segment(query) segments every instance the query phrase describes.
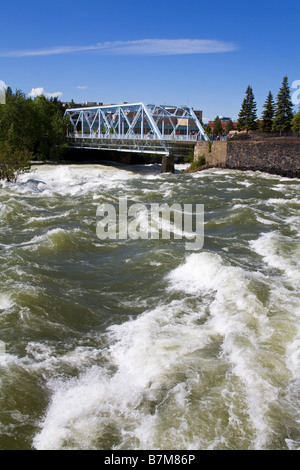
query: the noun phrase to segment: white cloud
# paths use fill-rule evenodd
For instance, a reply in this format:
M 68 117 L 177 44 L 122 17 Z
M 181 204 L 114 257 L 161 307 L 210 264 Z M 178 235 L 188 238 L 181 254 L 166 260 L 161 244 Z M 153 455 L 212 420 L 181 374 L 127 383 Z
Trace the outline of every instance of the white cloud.
M 51 93 L 45 92 L 44 88 L 43 87 L 40 87 L 36 88 L 32 88 L 31 92 L 27 95 L 30 97 L 32 97 L 34 98 L 38 96 L 43 95 L 47 98 L 61 97 L 62 96 L 62 92 L 57 92 Z
M 77 89 L 83 89 L 81 90 L 86 89 L 89 87 L 87 86 L 77 86 Z
M 0 53 L 0 57 L 11 57 L 42 56 L 86 52 L 96 52 L 105 55 L 170 55 L 193 54 L 200 54 L 221 53 L 233 51 L 237 49 L 236 45 L 232 43 L 217 40 L 199 39 L 143 39 L 134 41 L 119 41 L 99 43 L 87 46 L 58 46 L 46 49 L 24 50 L 5 52 Z

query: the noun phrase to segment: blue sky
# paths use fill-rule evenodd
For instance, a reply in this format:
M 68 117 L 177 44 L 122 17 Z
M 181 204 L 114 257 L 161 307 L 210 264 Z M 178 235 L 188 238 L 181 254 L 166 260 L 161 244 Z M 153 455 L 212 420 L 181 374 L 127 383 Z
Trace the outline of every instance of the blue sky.
M 121 101 L 179 105 L 186 104 L 203 111 L 204 119 L 213 119 L 218 115 L 226 115 L 236 120 L 248 85 L 252 86 L 257 104 L 259 118 L 269 89 L 276 98 L 284 76 L 288 75 L 290 87 L 295 80 L 300 80 L 300 50 L 299 31 L 300 3 L 288 0 L 284 2 L 264 1 L 253 1 L 245 3 L 240 1 L 156 0 L 146 2 L 136 1 L 54 0 L 50 2 L 33 0 L 12 0 L 1 7 L 0 50 L 0 79 L 13 89 L 20 89 L 27 94 L 33 96 L 43 91 L 47 96 L 58 95 L 62 101 L 100 101 L 106 103 L 117 103 Z

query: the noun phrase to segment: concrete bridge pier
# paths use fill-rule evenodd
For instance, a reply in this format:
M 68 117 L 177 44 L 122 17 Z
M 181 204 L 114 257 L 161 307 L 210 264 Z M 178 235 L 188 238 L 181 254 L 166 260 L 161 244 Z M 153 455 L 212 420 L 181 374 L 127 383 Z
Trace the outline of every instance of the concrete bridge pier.
M 174 165 L 174 157 L 171 153 L 170 155 L 164 155 L 162 158 L 161 174 L 162 173 L 173 173 L 175 172 Z

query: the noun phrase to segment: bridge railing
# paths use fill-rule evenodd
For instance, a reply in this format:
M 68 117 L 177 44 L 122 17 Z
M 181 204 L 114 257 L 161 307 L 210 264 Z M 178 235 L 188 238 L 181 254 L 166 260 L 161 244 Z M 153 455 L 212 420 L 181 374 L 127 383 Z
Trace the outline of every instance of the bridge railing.
M 152 134 L 147 134 L 143 135 L 137 134 L 102 134 L 94 133 L 90 134 L 86 133 L 82 134 L 83 133 L 69 133 L 68 136 L 69 138 L 82 139 L 88 139 L 111 140 L 160 140 L 156 135 Z M 202 135 L 179 135 L 163 135 L 162 138 L 163 141 L 185 141 L 183 142 L 189 141 L 193 142 L 202 140 Z

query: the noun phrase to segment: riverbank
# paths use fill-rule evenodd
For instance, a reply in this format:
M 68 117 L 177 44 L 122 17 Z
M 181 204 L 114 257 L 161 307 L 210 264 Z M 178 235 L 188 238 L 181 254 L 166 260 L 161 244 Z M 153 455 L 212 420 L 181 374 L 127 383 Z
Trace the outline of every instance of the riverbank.
M 283 141 L 279 139 L 278 140 L 250 141 L 228 141 L 198 142 L 195 147 L 194 156 L 194 164 L 190 172 L 199 171 L 212 167 L 239 170 L 261 171 L 271 174 L 293 178 L 300 178 L 300 140 Z M 201 157 L 205 157 L 205 165 L 200 165 L 195 169 L 195 164 Z

